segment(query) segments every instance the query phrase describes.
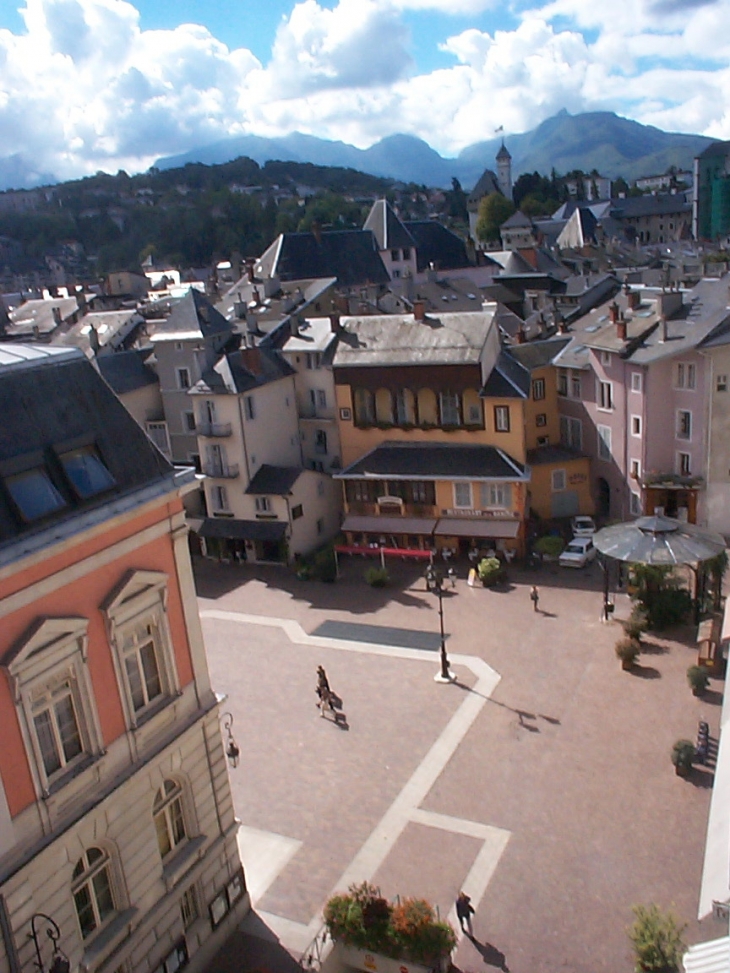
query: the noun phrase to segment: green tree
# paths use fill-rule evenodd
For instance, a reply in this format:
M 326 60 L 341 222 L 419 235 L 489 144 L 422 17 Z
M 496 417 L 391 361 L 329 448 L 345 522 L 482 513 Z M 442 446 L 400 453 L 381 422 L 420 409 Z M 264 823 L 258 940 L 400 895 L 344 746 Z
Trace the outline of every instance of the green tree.
M 511 201 L 501 194 L 495 192 L 482 199 L 480 203 L 476 228 L 476 235 L 481 242 L 491 242 L 500 238 L 500 226 L 515 212 L 515 208 Z
M 633 946 L 637 962 L 636 970 L 642 973 L 678 973 L 682 956 L 686 949 L 682 936 L 686 926 L 681 924 L 675 915 L 670 912 L 663 913 L 654 903 L 647 907 L 639 905 L 633 907 L 635 921 L 629 929 L 628 934 Z

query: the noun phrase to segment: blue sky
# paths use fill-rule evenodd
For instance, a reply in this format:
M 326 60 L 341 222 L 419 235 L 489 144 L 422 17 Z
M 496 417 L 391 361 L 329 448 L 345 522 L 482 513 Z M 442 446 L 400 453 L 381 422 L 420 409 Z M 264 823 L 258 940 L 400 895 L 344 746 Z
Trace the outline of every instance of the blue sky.
M 505 133 L 527 131 L 565 107 L 571 113 L 606 109 L 667 130 L 730 138 L 730 0 L 433 0 L 182 0 L 0 0 L 0 165 L 68 178 L 93 171 L 142 170 L 158 158 L 240 134 L 271 136 L 297 131 L 365 147 L 396 131 L 419 135 L 444 155 L 453 155 L 504 125 Z

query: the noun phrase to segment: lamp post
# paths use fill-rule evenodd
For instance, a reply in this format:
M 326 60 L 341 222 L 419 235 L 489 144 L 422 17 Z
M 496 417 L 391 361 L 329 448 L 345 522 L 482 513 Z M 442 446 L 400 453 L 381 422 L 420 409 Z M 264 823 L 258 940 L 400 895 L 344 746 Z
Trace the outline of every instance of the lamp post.
M 223 721 L 223 726 L 227 733 L 226 755 L 232 767 L 235 769 L 238 765 L 240 753 L 240 749 L 235 740 L 232 733 L 232 725 L 234 721 L 233 715 L 229 712 L 225 712 L 220 716 Z
M 34 943 L 36 954 L 36 960 L 35 964 L 40 973 L 70 973 L 70 962 L 57 944 L 61 934 L 59 927 L 53 918 L 43 913 L 36 913 L 31 918 L 31 931 L 28 936 Z M 50 965 L 46 971 L 43 962 L 39 937 L 43 930 L 51 942 L 53 951 Z M 37 922 L 42 922 L 46 928 L 37 929 Z
M 449 683 L 455 682 L 456 677 L 450 672 L 449 661 L 446 650 L 446 643 L 444 627 L 443 601 L 444 593 L 444 579 L 443 574 L 431 565 L 426 572 L 426 583 L 427 589 L 438 598 L 439 610 L 440 638 L 440 670 L 434 678 L 436 682 Z

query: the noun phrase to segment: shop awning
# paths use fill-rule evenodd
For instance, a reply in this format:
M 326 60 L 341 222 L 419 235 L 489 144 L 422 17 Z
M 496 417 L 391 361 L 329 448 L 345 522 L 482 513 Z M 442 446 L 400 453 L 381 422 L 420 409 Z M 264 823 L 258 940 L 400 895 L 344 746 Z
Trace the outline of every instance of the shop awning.
M 434 532 L 436 536 L 474 537 L 502 539 L 515 539 L 519 533 L 520 521 L 515 519 L 505 520 L 499 520 L 443 518 L 438 521 Z
M 345 531 L 390 534 L 432 535 L 437 522 L 435 518 L 386 517 L 347 515 L 341 529 Z
M 282 540 L 286 534 L 287 523 L 283 521 L 253 521 L 229 519 L 205 518 L 198 533 L 201 537 L 208 538 L 233 539 L 268 542 L 274 542 Z

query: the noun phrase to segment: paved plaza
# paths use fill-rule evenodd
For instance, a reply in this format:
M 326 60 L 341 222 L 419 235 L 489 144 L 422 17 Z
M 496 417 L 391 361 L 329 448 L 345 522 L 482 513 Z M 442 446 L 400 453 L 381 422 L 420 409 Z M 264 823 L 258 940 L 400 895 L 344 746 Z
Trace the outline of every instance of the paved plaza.
M 514 570 L 506 590 L 470 589 L 462 577 L 443 601 L 455 685 L 437 684 L 438 656 L 432 636 L 438 629 L 437 599 L 426 591 L 419 569 L 398 563 L 391 587 L 373 590 L 363 583 L 364 564 L 348 560 L 336 585 L 296 581 L 286 570 L 226 566 L 196 561 L 199 602 L 214 687 L 226 695 L 242 757 L 231 777 L 236 812 L 243 824 L 239 840 L 256 915 L 246 923 L 247 932 L 275 937 L 298 956 L 321 927 L 321 908 L 329 895 L 354 881 L 371 880 L 387 895 L 425 896 L 454 922 L 453 901 L 462 887 L 473 897 L 476 944 L 462 938 L 454 959 L 460 969 L 474 971 L 509 967 L 510 973 L 616 973 L 634 968 L 626 934 L 634 902 L 672 906 L 688 924 L 687 941 L 707 940 L 724 932 L 716 920 L 696 921 L 712 773 L 697 767 L 688 782 L 675 776 L 668 755 L 676 738 L 695 735 L 698 718 L 706 718 L 716 736 L 722 685 L 715 680 L 706 699 L 694 699 L 686 683 L 685 670 L 696 658 L 691 627 L 672 640 L 652 637 L 634 673 L 623 672 L 613 650 L 620 626 L 600 624 L 600 580 L 596 568 L 584 573 L 545 568 L 533 575 Z M 210 969 L 232 971 L 285 968 L 249 936 L 222 953 Z M 319 717 L 315 693 L 317 664 L 325 665 L 333 689 L 342 697 L 346 724 Z M 540 584 L 540 613 L 531 610 L 529 584 Z M 628 614 L 628 601 L 618 595 L 616 612 Z

